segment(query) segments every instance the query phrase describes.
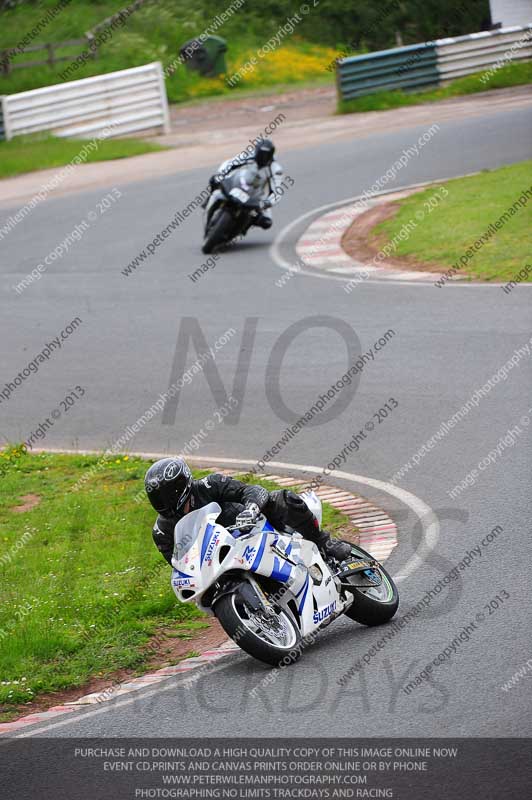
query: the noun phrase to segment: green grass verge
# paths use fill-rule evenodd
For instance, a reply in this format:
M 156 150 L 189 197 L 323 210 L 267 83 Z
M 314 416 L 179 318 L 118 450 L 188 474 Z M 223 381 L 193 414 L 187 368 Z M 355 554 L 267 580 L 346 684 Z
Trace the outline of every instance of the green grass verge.
M 44 86 L 101 74 L 159 61 L 167 68 L 166 87 L 169 100 L 175 102 L 219 95 L 230 95 L 259 88 L 270 88 L 276 84 L 291 85 L 317 80 L 331 83 L 334 76 L 325 69 L 338 53 L 334 48 L 312 43 L 303 38 L 296 32 L 270 53 L 257 57 L 258 52 L 278 30 L 285 17 L 281 9 L 276 15 L 262 9 L 244 8 L 243 13 L 230 14 L 217 33 L 227 40 L 227 78 L 237 72 L 253 58 L 258 58 L 255 67 L 246 71 L 232 89 L 225 81 L 225 75 L 208 79 L 188 70 L 178 60 L 180 46 L 206 29 L 221 10 L 216 4 L 202 0 L 194 5 L 186 0 L 158 0 L 142 7 L 129 16 L 122 26 L 108 29 L 108 38 L 100 43 L 97 59 L 84 59 L 64 77 L 60 76 L 81 53 L 81 47 L 58 50 L 58 56 L 70 58 L 56 65 L 14 69 L 8 76 L 0 75 L 0 95 L 25 91 Z M 81 37 L 98 23 L 128 5 L 124 0 L 100 0 L 96 2 L 74 0 L 38 33 L 33 43 L 59 42 Z M 42 19 L 47 9 L 57 6 L 57 0 L 42 0 L 38 5 L 25 4 L 0 14 L 0 50 L 12 47 Z M 12 57 L 14 64 L 29 60 L 28 53 Z M 46 59 L 46 52 L 31 55 L 36 60 Z
M 0 475 L 2 482 L 0 510 L 0 720 L 13 714 L 17 704 L 28 702 L 42 693 L 83 685 L 90 678 L 124 668 L 141 670 L 147 659 L 146 645 L 160 627 L 188 639 L 203 620 L 195 605 L 178 603 L 170 586 L 170 570 L 154 546 L 150 536 L 155 514 L 147 502 L 135 502 L 148 463 L 126 455 L 111 459 L 75 493 L 70 489 L 99 460 L 96 456 L 44 454 L 25 454 L 13 447 L 0 452 Z M 333 531 L 345 526 L 346 518 L 331 506 L 324 505 L 324 524 Z M 41 500 L 32 508 L 22 512 L 12 510 L 31 494 Z M 242 479 L 274 489 L 279 487 L 247 475 Z M 208 473 L 195 472 L 197 478 Z
M 452 267 L 468 249 L 488 231 L 488 226 L 498 220 L 518 199 L 527 188 L 532 193 L 532 160 L 444 183 L 449 194 L 429 213 L 427 203 L 437 190 L 434 186 L 397 202 L 398 214 L 374 228 L 372 242 L 380 245 L 384 238 L 391 241 L 396 235 L 397 247 L 394 254 L 400 256 L 414 256 L 417 260 L 446 268 Z M 462 274 L 467 274 L 486 281 L 511 280 L 524 266 L 532 251 L 532 197 L 529 193 L 528 202 L 524 207 L 519 206 L 500 229 L 479 249 L 463 268 Z M 398 237 L 403 228 L 409 221 L 418 219 L 417 212 L 424 215 L 423 219 L 403 242 Z
M 489 90 L 527 84 L 532 82 L 532 62 L 521 62 L 506 65 L 488 77 L 484 82 L 480 80 L 487 72 L 477 73 L 454 80 L 446 86 L 431 90 L 407 93 L 401 90 L 379 92 L 351 100 L 339 101 L 338 106 L 338 113 L 349 113 L 382 110 L 437 101 L 449 98 L 481 92 Z
M 8 142 L 0 141 L 0 179 L 38 170 L 64 166 L 70 163 L 80 152 L 87 141 L 83 140 L 58 138 L 50 135 L 32 135 L 16 137 Z M 97 149 L 91 150 L 83 160 L 84 163 L 119 159 L 167 149 L 156 144 L 149 143 L 139 139 L 108 139 L 99 141 Z

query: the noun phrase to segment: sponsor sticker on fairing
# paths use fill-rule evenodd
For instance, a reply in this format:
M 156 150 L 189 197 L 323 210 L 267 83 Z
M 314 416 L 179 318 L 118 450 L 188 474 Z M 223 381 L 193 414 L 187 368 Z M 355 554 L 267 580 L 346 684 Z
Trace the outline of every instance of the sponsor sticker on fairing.
M 256 547 L 248 545 L 245 549 L 243 555 L 244 560 L 248 562 L 249 563 L 253 561 L 256 553 Z
M 210 567 L 212 564 L 212 557 L 217 546 L 220 540 L 220 537 L 218 533 L 215 533 L 213 536 L 211 541 L 207 549 L 205 556 L 205 561 Z
M 173 579 L 172 584 L 175 588 L 181 589 L 187 587 L 191 587 L 192 585 L 192 579 L 190 578 L 177 578 Z
M 324 608 L 319 611 L 314 612 L 313 619 L 314 623 L 320 622 L 327 618 L 333 614 L 336 608 L 336 600 Z

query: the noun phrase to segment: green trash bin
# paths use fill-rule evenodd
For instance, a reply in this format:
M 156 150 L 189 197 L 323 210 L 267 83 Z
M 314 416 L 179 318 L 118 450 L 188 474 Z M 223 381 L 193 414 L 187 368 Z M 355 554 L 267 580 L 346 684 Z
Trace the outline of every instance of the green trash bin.
M 227 70 L 225 58 L 225 54 L 227 50 L 227 43 L 223 38 L 216 36 L 208 36 L 202 43 L 197 39 L 193 39 L 183 44 L 179 51 L 188 69 L 199 72 L 201 75 L 213 77 L 225 73 Z

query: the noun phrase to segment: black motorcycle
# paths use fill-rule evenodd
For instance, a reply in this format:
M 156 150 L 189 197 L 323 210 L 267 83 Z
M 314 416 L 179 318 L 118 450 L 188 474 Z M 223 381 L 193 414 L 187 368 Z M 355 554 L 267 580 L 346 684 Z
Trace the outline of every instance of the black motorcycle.
M 204 237 L 202 252 L 208 254 L 219 247 L 245 235 L 264 209 L 269 207 L 268 202 L 261 199 L 245 190 L 239 185 L 240 174 L 238 170 L 232 175 L 227 177 L 218 183 L 212 194 L 205 211 L 204 222 Z

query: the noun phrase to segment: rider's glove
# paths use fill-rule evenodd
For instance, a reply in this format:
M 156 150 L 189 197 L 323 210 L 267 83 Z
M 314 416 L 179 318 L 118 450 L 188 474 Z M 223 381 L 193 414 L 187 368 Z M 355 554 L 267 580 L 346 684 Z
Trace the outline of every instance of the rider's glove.
M 263 210 L 268 209 L 272 207 L 272 202 L 268 199 L 266 199 L 262 201 L 261 205 Z
M 257 503 L 249 503 L 243 511 L 239 513 L 236 519 L 236 525 L 239 529 L 252 527 L 255 524 L 261 513 Z
M 220 175 L 216 174 L 210 177 L 209 181 L 209 185 L 212 191 L 216 190 L 219 186 L 221 181 L 219 176 Z

